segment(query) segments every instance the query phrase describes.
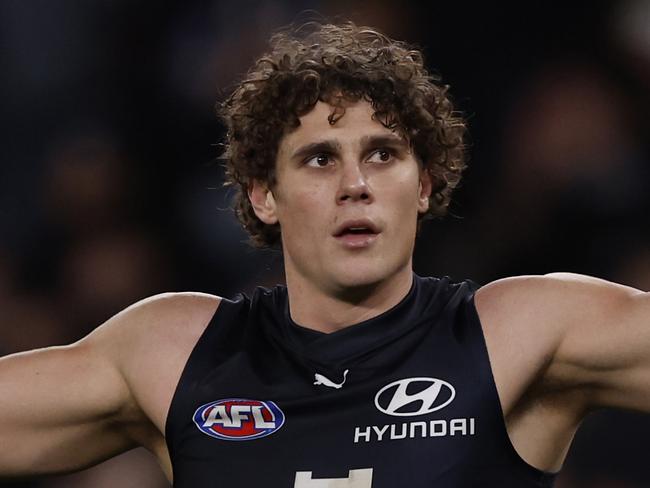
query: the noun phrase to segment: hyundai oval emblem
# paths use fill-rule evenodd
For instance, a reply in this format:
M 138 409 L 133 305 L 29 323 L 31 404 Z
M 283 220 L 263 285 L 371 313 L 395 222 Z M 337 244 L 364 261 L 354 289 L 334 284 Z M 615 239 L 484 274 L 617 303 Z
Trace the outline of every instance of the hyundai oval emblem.
M 440 379 L 425 377 L 414 377 L 395 381 L 383 387 L 375 396 L 375 405 L 381 412 L 393 416 L 417 416 L 427 414 L 442 409 L 451 403 L 455 397 L 455 388 L 449 383 Z

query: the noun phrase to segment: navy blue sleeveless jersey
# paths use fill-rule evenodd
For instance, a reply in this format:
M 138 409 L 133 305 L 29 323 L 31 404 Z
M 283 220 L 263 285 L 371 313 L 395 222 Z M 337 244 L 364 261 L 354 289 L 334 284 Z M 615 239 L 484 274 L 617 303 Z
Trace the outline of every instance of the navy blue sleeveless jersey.
M 172 401 L 166 425 L 166 436 L 173 467 L 175 488 L 257 487 L 286 488 L 454 488 L 477 487 L 521 488 L 553 486 L 553 475 L 537 470 L 520 459 L 508 437 L 480 323 L 474 304 L 475 283 L 468 281 L 453 283 L 447 278 L 422 278 L 415 275 L 409 293 L 397 306 L 374 318 L 327 335 L 296 325 L 290 318 L 286 287 L 258 288 L 251 297 L 223 301 L 188 359 Z

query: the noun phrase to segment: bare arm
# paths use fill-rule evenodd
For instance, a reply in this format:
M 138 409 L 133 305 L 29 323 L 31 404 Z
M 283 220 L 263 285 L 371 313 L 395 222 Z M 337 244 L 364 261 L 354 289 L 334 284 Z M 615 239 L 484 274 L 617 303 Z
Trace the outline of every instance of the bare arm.
M 128 390 L 118 371 L 92 340 L 87 339 L 69 346 L 55 347 L 15 354 L 0 359 L 0 446 L 0 477 L 11 477 L 70 471 L 85 467 L 134 447 L 135 443 L 128 435 L 126 426 L 136 415 Z
M 499 334 L 505 346 L 500 353 L 510 361 L 531 370 L 527 375 L 517 375 L 505 383 L 508 388 L 526 388 L 526 385 L 516 385 L 521 376 L 529 378 L 545 391 L 561 391 L 570 395 L 572 409 L 580 416 L 592 409 L 603 407 L 615 407 L 650 412 L 650 294 L 630 287 L 583 275 L 568 273 L 553 273 L 543 276 L 518 276 L 495 281 L 477 292 L 477 299 L 483 306 L 487 321 L 506 331 Z M 503 344 L 494 344 L 495 349 Z M 517 359 L 523 355 L 525 360 Z
M 635 410 L 650 413 L 650 293 L 588 276 L 566 273 L 555 273 L 545 276 L 556 289 L 554 294 L 563 327 L 563 334 L 555 355 L 553 368 L 549 372 L 561 380 L 582 387 L 587 393 L 588 408 L 613 407 Z
M 218 301 L 215 297 L 199 294 L 163 294 L 141 301 L 116 315 L 84 339 L 71 345 L 30 351 L 0 358 L 0 478 L 8 478 L 74 471 L 93 465 L 139 445 L 147 447 L 165 445 L 162 431 L 152 421 L 150 412 L 141 403 L 155 404 L 162 411 L 156 418 L 157 424 L 162 424 L 167 401 L 171 394 L 186 355 L 216 308 Z M 158 385 L 162 380 L 150 381 L 151 374 L 161 368 L 164 372 L 165 384 L 163 388 Z M 148 367 L 153 360 L 158 367 Z

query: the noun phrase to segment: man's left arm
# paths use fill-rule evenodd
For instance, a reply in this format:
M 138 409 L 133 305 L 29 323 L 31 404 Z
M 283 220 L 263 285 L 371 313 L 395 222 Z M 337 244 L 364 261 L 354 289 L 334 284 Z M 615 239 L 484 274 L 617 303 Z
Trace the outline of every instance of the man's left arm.
M 549 374 L 562 383 L 582 389 L 586 393 L 587 409 L 610 407 L 629 409 L 650 413 L 650 294 L 630 287 L 587 276 L 569 273 L 550 273 L 543 278 L 553 290 L 550 315 L 560 322 L 559 328 L 562 332 Z

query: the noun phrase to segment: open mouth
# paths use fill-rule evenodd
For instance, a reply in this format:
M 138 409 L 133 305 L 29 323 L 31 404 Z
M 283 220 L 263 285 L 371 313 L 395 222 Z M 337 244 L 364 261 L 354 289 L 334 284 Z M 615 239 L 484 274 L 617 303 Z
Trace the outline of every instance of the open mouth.
M 378 234 L 371 229 L 367 227 L 350 227 L 344 229 L 339 233 L 334 236 L 337 237 L 341 237 L 349 235 L 365 235 L 369 236 Z
M 371 245 L 376 239 L 380 232 L 373 222 L 363 220 L 365 221 L 357 221 L 347 222 L 341 225 L 333 235 L 340 243 L 349 248 L 362 248 Z

